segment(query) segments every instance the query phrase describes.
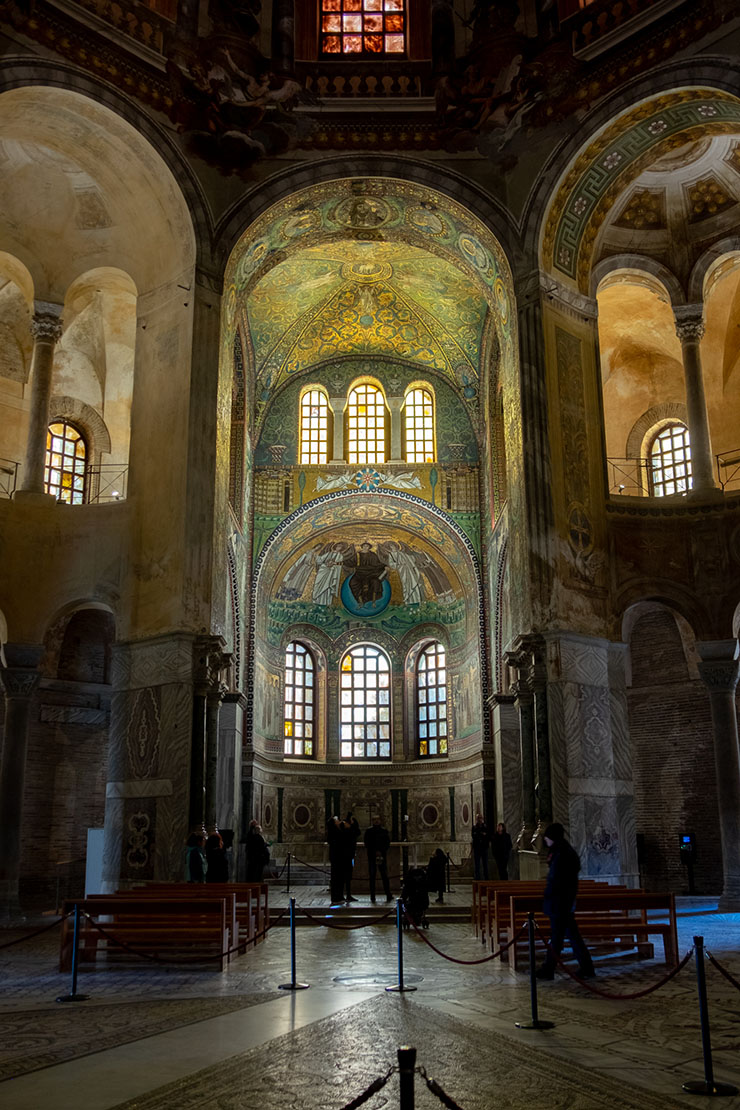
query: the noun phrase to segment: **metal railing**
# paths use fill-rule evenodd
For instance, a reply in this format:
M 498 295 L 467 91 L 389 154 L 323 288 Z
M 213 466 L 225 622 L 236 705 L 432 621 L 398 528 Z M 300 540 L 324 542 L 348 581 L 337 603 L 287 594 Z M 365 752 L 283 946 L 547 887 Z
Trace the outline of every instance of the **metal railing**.
M 102 464 L 98 466 L 89 466 L 86 471 L 86 503 L 107 503 L 125 500 L 127 491 L 128 465 L 116 464 Z
M 717 470 L 719 485 L 723 490 L 740 488 L 740 448 L 722 453 L 716 455 Z
M 641 496 L 649 496 L 650 491 L 648 459 L 639 458 L 607 458 L 608 476 L 608 489 L 610 495 Z

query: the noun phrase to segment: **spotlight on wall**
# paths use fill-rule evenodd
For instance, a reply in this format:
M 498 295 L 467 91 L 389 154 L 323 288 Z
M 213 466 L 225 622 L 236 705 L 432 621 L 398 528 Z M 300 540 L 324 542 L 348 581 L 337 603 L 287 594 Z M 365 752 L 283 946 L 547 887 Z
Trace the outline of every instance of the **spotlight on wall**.
M 121 496 L 120 492 L 116 490 L 113 490 L 111 494 L 111 498 L 116 501 L 120 500 Z
M 618 487 L 618 492 L 621 493 L 624 491 L 625 487 L 622 483 Z

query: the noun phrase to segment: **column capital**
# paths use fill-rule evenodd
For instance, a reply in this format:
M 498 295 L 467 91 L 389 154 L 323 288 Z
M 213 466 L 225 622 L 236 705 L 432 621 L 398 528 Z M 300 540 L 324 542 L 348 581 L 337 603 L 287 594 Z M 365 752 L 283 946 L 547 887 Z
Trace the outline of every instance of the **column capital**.
M 703 304 L 674 305 L 674 313 L 676 333 L 680 341 L 697 341 L 703 337 L 705 329 Z
M 734 692 L 740 678 L 740 643 L 736 640 L 696 642 L 697 649 L 701 658 L 698 668 L 702 679 L 711 692 Z
M 63 325 L 62 316 L 63 306 L 49 302 L 34 301 L 34 313 L 31 319 L 30 330 L 34 341 L 56 342 L 61 338 L 63 331 Z

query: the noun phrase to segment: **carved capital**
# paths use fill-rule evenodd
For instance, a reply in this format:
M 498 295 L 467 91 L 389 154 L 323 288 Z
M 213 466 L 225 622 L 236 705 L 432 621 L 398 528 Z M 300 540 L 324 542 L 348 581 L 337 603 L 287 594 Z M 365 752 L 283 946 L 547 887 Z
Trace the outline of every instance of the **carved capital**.
M 36 309 L 30 323 L 30 330 L 34 341 L 49 342 L 55 343 L 61 338 L 63 331 L 63 324 L 61 315 L 62 307 L 44 302 L 36 302 Z
M 16 668 L 0 668 L 0 685 L 8 698 L 30 698 L 37 688 L 40 678 L 40 673 L 36 670 Z
M 711 692 L 734 692 L 740 677 L 740 645 L 736 639 L 724 641 L 697 641 L 697 648 L 701 661 L 698 666 L 700 676 Z
M 675 306 L 674 310 L 676 333 L 680 341 L 698 341 L 703 337 L 705 328 L 703 316 L 703 305 L 687 305 Z

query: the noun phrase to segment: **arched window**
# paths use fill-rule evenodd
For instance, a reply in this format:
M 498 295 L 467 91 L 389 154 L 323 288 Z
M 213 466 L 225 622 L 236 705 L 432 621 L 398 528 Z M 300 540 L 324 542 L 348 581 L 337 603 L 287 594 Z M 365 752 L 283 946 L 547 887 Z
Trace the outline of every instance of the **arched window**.
M 315 716 L 314 711 L 315 669 L 313 657 L 308 649 L 298 642 L 292 642 L 286 647 L 284 681 L 284 755 L 311 758 L 314 754 L 314 728 Z
M 328 56 L 347 55 L 371 57 L 404 55 L 406 48 L 406 16 L 404 0 L 321 0 L 321 53 Z
M 81 432 L 73 425 L 64 420 L 58 420 L 48 427 L 44 482 L 46 492 L 52 494 L 57 500 L 72 504 L 82 504 L 85 499 L 85 483 L 87 446 Z
M 300 463 L 309 465 L 314 464 L 324 464 L 328 463 L 329 423 L 329 406 L 327 397 L 322 390 L 311 388 L 302 395 L 300 403 L 299 437 L 300 449 Z
M 347 458 L 349 463 L 383 463 L 386 458 L 386 409 L 383 394 L 378 388 L 368 383 L 362 383 L 351 390 L 348 397 L 347 414 Z
M 650 480 L 652 495 L 657 496 L 664 496 L 686 492 L 692 485 L 691 455 L 688 428 L 680 423 L 671 423 L 660 430 L 653 440 L 650 449 Z
M 408 391 L 405 399 L 403 425 L 404 435 L 404 460 L 411 463 L 434 462 L 434 402 L 432 394 L 428 389 L 417 387 Z
M 348 651 L 341 661 L 340 698 L 340 755 L 342 759 L 391 759 L 390 694 L 390 664 L 384 653 L 374 645 L 361 645 Z
M 445 648 L 440 642 L 429 644 L 420 654 L 417 666 L 417 719 L 418 753 L 420 757 L 446 755 L 448 751 L 447 676 Z

